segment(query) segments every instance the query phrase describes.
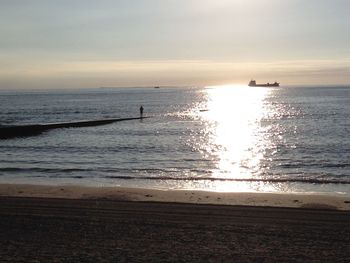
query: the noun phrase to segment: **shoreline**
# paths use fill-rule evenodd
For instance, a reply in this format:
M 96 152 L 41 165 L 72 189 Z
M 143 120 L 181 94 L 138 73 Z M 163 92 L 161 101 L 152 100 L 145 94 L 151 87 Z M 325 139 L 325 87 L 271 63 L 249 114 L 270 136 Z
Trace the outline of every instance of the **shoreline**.
M 312 193 L 274 193 L 242 192 L 221 192 L 194 190 L 163 190 L 140 188 L 115 187 L 107 186 L 96 187 L 72 185 L 41 185 L 19 184 L 0 184 L 0 196 L 5 197 L 49 198 L 72 199 L 105 200 L 148 202 L 177 203 L 221 205 L 241 206 L 274 207 L 299 208 L 316 209 L 339 210 L 350 211 L 350 194 L 336 194 L 332 195 L 328 194 Z

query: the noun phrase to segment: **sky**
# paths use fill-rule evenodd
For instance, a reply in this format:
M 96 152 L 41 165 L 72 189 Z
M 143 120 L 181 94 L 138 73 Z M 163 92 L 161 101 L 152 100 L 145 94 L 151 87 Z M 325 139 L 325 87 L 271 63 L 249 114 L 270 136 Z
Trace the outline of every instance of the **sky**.
M 247 84 L 252 77 L 259 82 L 278 81 L 284 84 L 350 84 L 350 15 L 350 1 L 345 0 L 100 0 L 0 0 L 0 89 L 53 88 L 75 88 L 147 86 L 199 86 L 229 84 Z

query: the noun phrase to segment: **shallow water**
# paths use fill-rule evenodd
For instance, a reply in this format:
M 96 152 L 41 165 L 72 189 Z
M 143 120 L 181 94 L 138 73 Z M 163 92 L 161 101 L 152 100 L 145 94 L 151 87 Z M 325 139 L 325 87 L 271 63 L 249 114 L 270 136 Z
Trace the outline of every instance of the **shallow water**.
M 350 193 L 350 143 L 347 137 L 350 130 L 350 87 L 296 87 L 274 88 L 251 88 L 244 86 L 221 86 L 201 88 L 144 88 L 49 91 L 0 92 L 0 125 L 7 125 L 62 122 L 111 118 L 138 117 L 140 104 L 145 108 L 145 115 L 153 117 L 149 119 L 119 122 L 103 126 L 52 130 L 38 136 L 0 140 L 0 183 L 12 183 L 102 185 L 118 185 L 135 187 L 168 188 L 182 189 L 186 188 L 223 191 L 334 192 Z

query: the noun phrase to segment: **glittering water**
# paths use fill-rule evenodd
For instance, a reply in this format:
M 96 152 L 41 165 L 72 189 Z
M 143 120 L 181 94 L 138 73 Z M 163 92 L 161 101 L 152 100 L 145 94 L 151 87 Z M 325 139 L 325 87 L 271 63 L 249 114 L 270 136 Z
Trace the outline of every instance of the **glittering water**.
M 341 192 L 350 193 L 350 143 L 348 136 L 350 129 L 350 87 L 320 87 L 254 88 L 243 86 L 219 86 L 202 88 L 142 88 L 60 91 L 0 92 L 0 125 L 8 125 L 61 122 L 109 118 L 138 117 L 138 109 L 142 104 L 149 119 L 119 122 L 103 126 L 52 130 L 38 136 L 0 140 L 0 183 L 68 184 L 95 185 L 115 185 L 160 188 L 186 188 L 224 191 Z

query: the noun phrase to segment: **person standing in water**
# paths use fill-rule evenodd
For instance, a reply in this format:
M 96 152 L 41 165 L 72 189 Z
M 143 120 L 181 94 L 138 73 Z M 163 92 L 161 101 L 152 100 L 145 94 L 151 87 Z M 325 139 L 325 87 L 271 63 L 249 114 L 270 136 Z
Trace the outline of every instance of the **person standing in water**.
M 141 104 L 140 111 L 140 117 L 143 118 L 143 113 L 144 109 L 142 105 Z

